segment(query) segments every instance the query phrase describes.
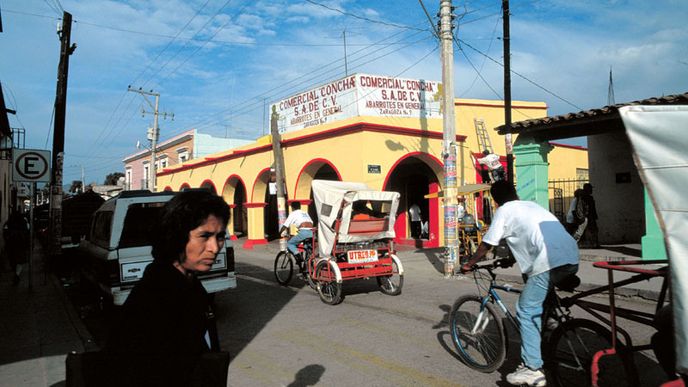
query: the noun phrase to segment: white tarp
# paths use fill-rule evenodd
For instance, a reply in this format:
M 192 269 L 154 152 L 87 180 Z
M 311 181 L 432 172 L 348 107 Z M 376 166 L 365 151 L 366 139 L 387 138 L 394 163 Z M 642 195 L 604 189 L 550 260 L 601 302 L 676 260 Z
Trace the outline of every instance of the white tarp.
M 670 264 L 672 301 L 673 305 L 677 361 L 677 371 L 688 375 L 688 227 L 688 204 L 685 193 L 688 186 L 688 106 L 682 105 L 672 106 L 628 106 L 618 109 L 633 148 L 635 162 L 645 187 L 654 205 L 658 221 L 663 232 Z
M 335 222 L 341 211 L 341 221 L 338 239 L 344 243 L 352 243 L 374 239 L 395 238 L 394 226 L 400 194 L 395 192 L 371 190 L 365 183 L 313 180 L 312 185 L 313 196 L 318 216 L 318 252 L 321 258 L 329 257 L 334 244 L 335 234 Z M 357 236 L 348 234 L 352 205 L 347 205 L 359 200 L 364 200 L 374 202 L 386 202 L 389 216 L 388 229 L 375 235 Z

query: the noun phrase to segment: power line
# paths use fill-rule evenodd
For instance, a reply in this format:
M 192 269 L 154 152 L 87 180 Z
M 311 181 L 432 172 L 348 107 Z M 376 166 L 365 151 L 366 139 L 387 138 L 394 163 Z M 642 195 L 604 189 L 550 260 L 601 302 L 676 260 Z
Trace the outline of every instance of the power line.
M 397 28 L 408 29 L 417 29 L 415 28 L 403 25 L 376 20 L 365 17 L 344 11 L 312 0 L 307 0 L 305 1 L 314 5 L 319 6 L 346 16 L 352 17 L 357 19 L 388 26 Z

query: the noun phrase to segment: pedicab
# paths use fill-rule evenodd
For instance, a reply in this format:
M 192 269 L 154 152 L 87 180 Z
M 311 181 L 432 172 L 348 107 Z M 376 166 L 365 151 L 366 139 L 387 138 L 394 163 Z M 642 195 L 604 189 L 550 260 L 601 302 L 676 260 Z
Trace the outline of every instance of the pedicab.
M 396 192 L 380 191 L 371 190 L 365 183 L 313 180 L 312 191 L 319 223 L 314 230 L 313 242 L 304 246 L 309 255 L 305 261 L 304 277 L 311 286 L 316 289 L 322 301 L 335 306 L 343 300 L 342 283 L 349 280 L 375 278 L 382 293 L 389 295 L 400 295 L 403 284 L 403 265 L 395 253 L 393 242 L 395 217 L 398 207 L 400 194 Z M 279 282 L 284 284 L 278 273 L 279 262 L 275 261 L 275 274 Z M 285 266 L 290 268 L 294 266 L 293 262 Z

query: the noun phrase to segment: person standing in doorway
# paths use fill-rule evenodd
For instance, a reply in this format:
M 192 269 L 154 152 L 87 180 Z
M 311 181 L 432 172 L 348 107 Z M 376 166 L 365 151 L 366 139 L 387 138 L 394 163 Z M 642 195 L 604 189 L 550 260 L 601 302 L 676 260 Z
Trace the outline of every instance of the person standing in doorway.
M 422 223 L 421 211 L 420 207 L 415 203 L 410 206 L 409 210 L 409 215 L 411 227 L 411 234 L 412 238 L 416 239 L 420 238 L 422 226 L 421 221 Z
M 587 225 L 579 243 L 580 247 L 585 248 L 599 248 L 597 218 L 598 220 L 598 214 L 597 214 L 595 201 L 592 195 L 593 191 L 593 186 L 589 183 L 585 183 L 583 186 L 583 193 L 580 198 L 578 206 L 579 208 L 578 212 L 584 215 L 587 220 Z
M 13 274 L 13 285 L 17 285 L 20 280 L 23 266 L 27 261 L 30 239 L 29 227 L 27 222 L 20 210 L 13 209 L 3 228 L 3 234 L 5 245 L 5 251 L 9 261 Z

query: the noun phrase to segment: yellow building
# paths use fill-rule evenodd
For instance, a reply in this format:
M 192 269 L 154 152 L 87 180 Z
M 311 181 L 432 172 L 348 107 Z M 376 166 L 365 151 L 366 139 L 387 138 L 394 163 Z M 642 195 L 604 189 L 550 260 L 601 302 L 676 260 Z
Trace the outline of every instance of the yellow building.
M 440 190 L 444 182 L 442 151 L 442 120 L 438 96 L 441 85 L 436 82 L 372 76 L 364 74 L 357 74 L 277 102 L 272 108 L 280 115 L 281 146 L 284 154 L 286 191 L 289 202 L 298 201 L 315 216 L 310 188 L 312 179 L 322 179 L 364 182 L 374 189 L 401 192 L 401 200 L 396 226 L 397 242 L 434 247 L 443 245 L 442 225 L 443 215 L 441 200 L 423 198 L 426 194 Z M 222 195 L 233 209 L 230 232 L 234 238 L 241 236 L 246 247 L 266 242 L 277 235 L 277 212 L 274 192 L 270 193 L 271 169 L 274 161 L 270 136 L 264 136 L 254 143 L 162 170 L 158 175 L 157 187 L 177 191 L 187 187 L 207 187 Z M 458 184 L 480 182 L 482 178 L 476 160 L 482 151 L 476 133 L 476 120 L 482 121 L 490 136 L 494 152 L 505 160 L 505 141 L 491 129 L 503 124 L 504 106 L 502 101 L 455 99 L 456 139 L 460 150 L 457 159 Z M 411 239 L 407 211 L 414 202 L 420 206 L 423 219 L 428 222 L 429 235 L 423 240 Z M 513 121 L 547 116 L 546 103 L 514 101 L 512 111 Z M 562 147 L 552 152 L 561 159 L 562 176 L 576 177 L 569 169 L 576 165 L 587 170 L 587 160 L 576 158 L 578 150 Z

